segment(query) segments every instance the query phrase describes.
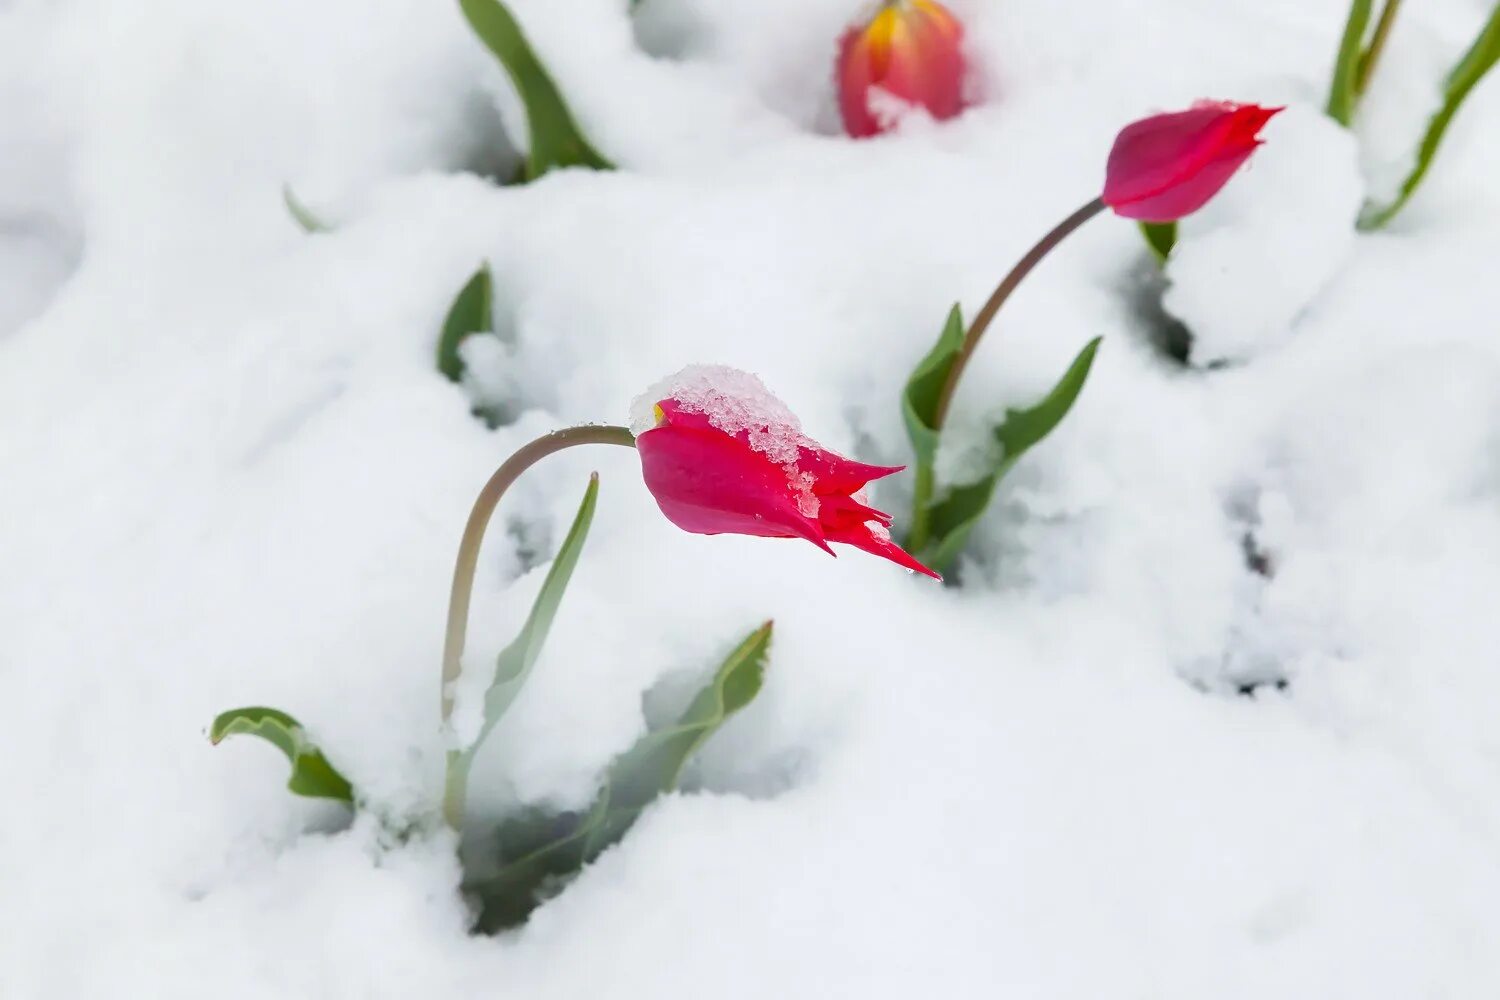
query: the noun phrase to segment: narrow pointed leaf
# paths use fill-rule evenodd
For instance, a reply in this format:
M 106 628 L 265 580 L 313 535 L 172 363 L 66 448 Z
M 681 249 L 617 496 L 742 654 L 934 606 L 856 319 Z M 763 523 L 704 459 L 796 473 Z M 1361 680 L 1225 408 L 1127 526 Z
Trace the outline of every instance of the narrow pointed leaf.
M 1378 229 L 1390 221 L 1405 205 L 1415 193 L 1430 168 L 1447 129 L 1466 97 L 1500 58 L 1500 4 L 1498 2 L 1474 43 L 1451 72 L 1446 82 L 1442 104 L 1430 121 L 1420 144 L 1413 168 L 1402 184 L 1394 201 L 1385 206 L 1367 205 L 1359 220 L 1359 228 L 1366 230 Z
M 497 873 L 468 885 L 483 901 L 480 929 L 491 932 L 521 923 L 539 903 L 538 892 L 550 884 L 569 878 L 626 834 L 640 814 L 656 798 L 675 789 L 687 760 L 723 723 L 755 698 L 761 687 L 773 627 L 768 621 L 731 653 L 674 724 L 648 733 L 612 762 L 606 772 L 600 793 L 588 810 L 560 816 L 528 816 L 508 824 L 501 832 L 502 860 Z
M 1007 410 L 1005 418 L 993 431 L 1001 449 L 1000 458 L 995 468 L 978 481 L 950 490 L 946 497 L 931 509 L 931 543 L 924 551 L 924 562 L 943 573 L 960 554 L 973 528 L 991 501 L 997 484 L 1023 455 L 1058 426 L 1070 410 L 1086 382 L 1101 338 L 1095 338 L 1083 349 L 1048 395 L 1031 407 Z
M 1364 42 L 1372 12 L 1373 0 L 1353 0 L 1337 54 L 1326 109 L 1327 115 L 1346 127 L 1352 123 L 1359 96 L 1358 90 L 1359 68 L 1364 49 Z
M 284 184 L 282 190 L 284 205 L 293 219 L 304 232 L 311 234 L 330 231 L 331 227 L 326 224 L 314 213 L 302 203 L 289 185 Z
M 1149 247 L 1159 263 L 1165 264 L 1175 246 L 1177 240 L 1178 226 L 1176 221 L 1162 223 L 1144 222 L 1138 224 Z
M 484 722 L 476 748 L 499 721 L 521 690 L 541 652 L 587 538 L 597 503 L 599 481 L 597 473 L 592 475 L 577 514 L 549 570 L 521 632 L 498 656 L 493 680 L 485 695 Z
M 525 37 L 512 13 L 500 0 L 459 0 L 462 10 L 476 34 L 501 62 L 521 97 L 528 121 L 529 144 L 524 177 L 531 181 L 553 169 L 576 166 L 602 170 L 613 169 L 613 165 L 594 149 L 582 133 L 557 87 Z
M 611 810 L 641 810 L 660 795 L 676 788 L 687 760 L 726 720 L 752 702 L 761 689 L 773 625 L 768 621 L 736 647 L 679 717 L 674 725 L 645 734 L 634 746 L 613 761 L 607 775 Z M 590 857 L 608 845 L 597 840 L 591 846 Z
M 493 279 L 486 261 L 465 284 L 454 299 L 445 318 L 436 349 L 436 360 L 438 371 L 455 383 L 461 379 L 464 367 L 459 348 L 465 339 L 476 333 L 494 332 L 493 309 Z
M 330 764 L 322 753 L 309 739 L 304 728 L 290 715 L 269 707 L 243 707 L 221 713 L 214 721 L 210 729 L 210 741 L 215 744 L 232 735 L 253 735 L 271 743 L 285 754 L 293 768 L 287 786 L 293 793 L 304 796 L 330 798 L 352 804 L 353 791 L 349 782 Z

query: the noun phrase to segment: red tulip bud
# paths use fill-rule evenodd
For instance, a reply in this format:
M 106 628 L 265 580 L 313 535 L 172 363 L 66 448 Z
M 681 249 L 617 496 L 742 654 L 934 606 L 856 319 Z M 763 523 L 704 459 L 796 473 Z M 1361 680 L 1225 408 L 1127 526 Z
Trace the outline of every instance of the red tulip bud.
M 1156 115 L 1127 125 L 1118 135 L 1109 156 L 1102 200 L 1120 216 L 1148 222 L 1170 222 L 1192 213 L 1214 196 L 1261 143 L 1259 132 L 1269 119 L 1284 108 L 1265 108 L 1257 105 L 1204 101 L 1186 111 Z
M 862 491 L 866 484 L 902 469 L 857 463 L 826 450 L 801 433 L 799 420 L 752 375 L 724 367 L 693 366 L 657 386 L 636 402 L 636 443 L 646 484 L 666 518 L 685 531 L 702 534 L 730 533 L 763 537 L 802 538 L 833 554 L 829 542 L 849 544 L 917 572 L 938 577 L 889 539 L 890 516 L 870 507 Z
M 861 27 L 851 27 L 842 38 L 836 73 L 842 117 L 848 135 L 865 138 L 887 130 L 891 123 L 889 116 L 879 114 L 877 90 L 890 98 L 926 109 L 936 120 L 952 118 L 964 107 L 962 93 L 965 63 L 961 50 L 962 27 L 958 20 L 936 0 L 886 0 L 874 17 Z M 877 109 L 871 110 L 872 97 L 876 98 Z

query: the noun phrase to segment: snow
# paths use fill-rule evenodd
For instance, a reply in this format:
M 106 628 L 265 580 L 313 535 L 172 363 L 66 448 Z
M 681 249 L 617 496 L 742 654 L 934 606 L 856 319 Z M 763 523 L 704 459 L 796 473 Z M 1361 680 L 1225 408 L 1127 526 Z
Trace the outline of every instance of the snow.
M 670 996 L 1486 998 L 1500 992 L 1500 670 L 1500 358 L 1492 268 L 1500 255 L 1500 83 L 1488 78 L 1464 105 L 1420 194 L 1385 232 L 1355 235 L 1346 226 L 1389 156 L 1362 148 L 1372 122 L 1414 119 L 1432 80 L 1376 84 L 1355 142 L 1317 117 L 1346 6 L 1341 0 L 1099 5 L 955 0 L 983 102 L 945 124 L 911 116 L 896 135 L 857 144 L 836 137 L 828 79 L 848 0 L 643 0 L 636 26 L 617 0 L 515 0 L 513 7 L 615 174 L 567 173 L 504 189 L 465 171 L 507 172 L 518 107 L 451 3 L 0 2 L 0 685 L 9 751 L 0 756 L 0 997 L 287 997 Z M 881 560 L 764 539 L 683 534 L 661 518 L 625 448 L 570 451 L 537 465 L 505 500 L 480 561 L 467 659 L 476 677 L 521 624 L 594 469 L 602 479 L 595 524 L 542 660 L 476 769 L 476 809 L 587 803 L 602 765 L 644 731 L 654 691 L 693 683 L 766 618 L 776 629 L 765 691 L 703 749 L 687 793 L 671 796 L 517 933 L 469 938 L 452 839 L 420 824 L 398 837 L 380 820 L 432 819 L 440 792 L 439 661 L 447 589 L 464 517 L 492 469 L 521 444 L 564 424 L 626 422 L 631 401 L 664 372 L 703 362 L 756 373 L 821 442 L 863 462 L 907 463 L 898 392 L 956 299 L 971 316 L 1007 267 L 1056 221 L 1096 194 L 1112 134 L 1133 117 L 1206 97 L 1288 104 L 1250 167 L 1184 233 L 1165 304 L 1197 337 L 1189 367 L 1163 357 L 1139 287 L 1144 247 L 1134 225 L 1100 217 L 1047 259 L 1006 307 L 968 371 L 952 411 L 959 432 L 1041 396 L 1092 336 L 1106 337 L 1076 409 L 1005 481 L 950 589 L 910 578 Z M 209 746 L 205 727 L 221 709 L 262 702 L 293 713 L 372 802 L 349 829 L 336 808 L 287 795 L 284 760 L 253 740 Z M 453 293 L 488 259 L 504 341 L 470 349 L 478 388 L 452 385 L 434 370 L 431 348 Z M 1439 0 L 1404 5 L 1388 72 L 1467 46 L 1489 3 Z M 334 231 L 304 235 L 280 202 L 287 183 Z M 910 474 L 875 483 L 873 505 L 905 518 Z M 471 415 L 470 390 L 506 395 L 495 429 Z

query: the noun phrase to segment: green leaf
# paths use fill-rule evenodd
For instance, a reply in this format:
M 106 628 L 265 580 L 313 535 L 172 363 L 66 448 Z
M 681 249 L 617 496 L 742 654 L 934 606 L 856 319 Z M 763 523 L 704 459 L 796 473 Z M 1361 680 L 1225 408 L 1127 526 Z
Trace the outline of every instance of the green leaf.
M 938 450 L 940 433 L 936 426 L 936 412 L 940 396 L 954 362 L 958 356 L 964 337 L 964 327 L 960 304 L 955 304 L 951 309 L 936 344 L 919 363 L 907 382 L 902 398 L 903 419 L 919 463 L 931 464 Z
M 499 59 L 518 91 L 526 111 L 530 139 L 525 168 L 525 179 L 534 180 L 552 169 L 577 166 L 601 170 L 613 169 L 613 165 L 595 150 L 583 135 L 555 84 L 534 52 L 508 8 L 498 0 L 459 0 L 462 10 L 476 34 Z
M 767 621 L 732 652 L 673 725 L 650 732 L 608 766 L 600 792 L 589 809 L 572 814 L 525 817 L 507 824 L 500 833 L 502 856 L 498 872 L 467 886 L 482 899 L 480 929 L 491 932 L 521 923 L 539 903 L 538 892 L 574 874 L 622 837 L 653 800 L 676 788 L 687 760 L 723 723 L 755 698 L 761 687 L 773 625 Z
M 937 412 L 942 391 L 961 350 L 965 332 L 960 304 L 955 304 L 951 309 L 935 345 L 919 363 L 908 380 L 902 395 L 903 420 L 915 454 L 913 488 L 913 514 L 907 541 L 908 548 L 921 548 L 928 536 L 928 518 L 935 481 L 934 465 L 940 442 Z
M 990 502 L 997 484 L 1023 455 L 1058 426 L 1073 406 L 1085 383 L 1101 338 L 1095 338 L 1083 349 L 1048 395 L 1032 407 L 1007 410 L 1005 420 L 993 431 L 1001 449 L 1001 457 L 995 468 L 978 481 L 950 490 L 946 497 L 932 508 L 930 516 L 931 541 L 923 553 L 925 563 L 943 573 L 962 551 L 970 533 Z
M 1386 206 L 1366 205 L 1359 221 L 1359 229 L 1370 230 L 1381 228 L 1400 211 L 1415 193 L 1429 169 L 1449 125 L 1469 93 L 1500 58 L 1500 4 L 1497 4 L 1476 40 L 1451 72 L 1445 84 L 1443 101 L 1435 115 L 1431 118 L 1418 150 L 1414 167 L 1403 183 L 1395 200 Z
M 218 744 L 228 736 L 244 734 L 260 737 L 276 746 L 286 755 L 292 766 L 288 787 L 293 793 L 304 796 L 330 798 L 352 804 L 353 796 L 351 785 L 327 760 L 322 753 L 309 739 L 304 728 L 290 715 L 269 707 L 243 707 L 221 713 L 214 721 L 210 730 L 211 743 Z
M 455 297 L 445 318 L 436 351 L 437 368 L 446 378 L 456 382 L 461 379 L 465 367 L 458 349 L 463 341 L 472 334 L 493 332 L 493 282 L 488 263 L 484 262 Z
M 1360 64 L 1363 54 L 1364 40 L 1372 12 L 1373 0 L 1352 0 L 1349 16 L 1341 40 L 1335 63 L 1326 110 L 1327 115 L 1346 127 L 1352 123 L 1359 96 L 1358 85 Z
M 447 780 L 451 789 L 465 787 L 476 753 L 519 694 L 530 674 L 544 644 L 587 537 L 597 503 L 598 475 L 593 473 L 575 519 L 551 566 L 520 633 L 498 656 L 494 676 L 485 694 L 483 720 L 479 734 L 469 748 L 451 755 Z
M 284 183 L 282 190 L 284 205 L 293 219 L 305 232 L 310 234 L 331 231 L 331 227 L 323 222 L 299 200 L 289 185 Z
M 484 720 L 479 736 L 469 753 L 473 753 L 492 730 L 517 696 L 528 678 L 545 642 L 572 574 L 577 564 L 593 518 L 597 502 L 599 480 L 596 472 L 591 477 L 578 512 L 549 570 L 521 632 L 498 656 L 493 680 L 485 695 Z
M 1175 246 L 1177 239 L 1178 225 L 1176 221 L 1162 223 L 1142 222 L 1138 224 L 1149 247 L 1160 264 L 1165 264 Z

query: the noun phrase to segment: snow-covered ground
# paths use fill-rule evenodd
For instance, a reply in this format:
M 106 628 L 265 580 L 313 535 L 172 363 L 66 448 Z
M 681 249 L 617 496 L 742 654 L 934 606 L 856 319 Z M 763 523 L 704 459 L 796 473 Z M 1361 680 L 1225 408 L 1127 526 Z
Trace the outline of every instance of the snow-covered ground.
M 0 998 L 527 997 L 1495 998 L 1500 988 L 1500 78 L 1474 91 L 1421 193 L 1386 232 L 1352 232 L 1366 181 L 1388 191 L 1430 105 L 1434 77 L 1469 43 L 1491 0 L 1407 4 L 1356 140 L 1318 115 L 1346 8 L 1344 0 L 959 0 L 982 102 L 959 119 L 857 144 L 835 134 L 832 49 L 855 0 L 644 0 L 632 23 L 623 0 L 513 0 L 593 142 L 623 168 L 502 189 L 471 172 L 508 170 L 519 105 L 452 3 L 435 0 L 0 0 L 0 869 Z M 1073 415 L 1009 477 L 950 589 L 848 549 L 837 561 L 803 543 L 686 535 L 661 518 L 626 449 L 569 452 L 535 469 L 508 502 L 481 563 L 469 662 L 485 663 L 517 627 L 594 468 L 603 479 L 596 524 L 537 674 L 489 745 L 476 794 L 490 803 L 585 804 L 601 766 L 643 730 L 642 692 L 705 671 L 764 618 L 777 621 L 766 690 L 705 748 L 690 793 L 668 798 L 518 933 L 470 938 L 451 841 L 436 833 L 392 843 L 372 815 L 341 831 L 338 810 L 286 794 L 284 760 L 255 740 L 210 747 L 203 731 L 221 708 L 264 702 L 294 713 L 386 815 L 432 814 L 442 785 L 437 672 L 449 572 L 468 504 L 496 464 L 537 433 L 580 421 L 620 422 L 643 387 L 693 361 L 757 371 L 824 444 L 870 462 L 906 462 L 898 390 L 956 298 L 971 314 L 1016 255 L 1097 189 L 1112 134 L 1131 118 L 1206 96 L 1289 104 L 1248 169 L 1184 231 L 1164 305 L 1198 335 L 1190 368 L 1162 355 L 1140 235 L 1122 219 L 1097 219 L 1034 273 L 978 354 L 954 409 L 959 431 L 1043 392 L 1090 337 L 1106 339 Z M 484 257 L 493 265 L 504 345 L 489 354 L 515 420 L 489 431 L 432 364 L 432 342 L 452 295 Z M 283 182 L 337 229 L 308 237 L 286 216 Z M 905 518 L 909 476 L 881 482 L 876 504 Z

